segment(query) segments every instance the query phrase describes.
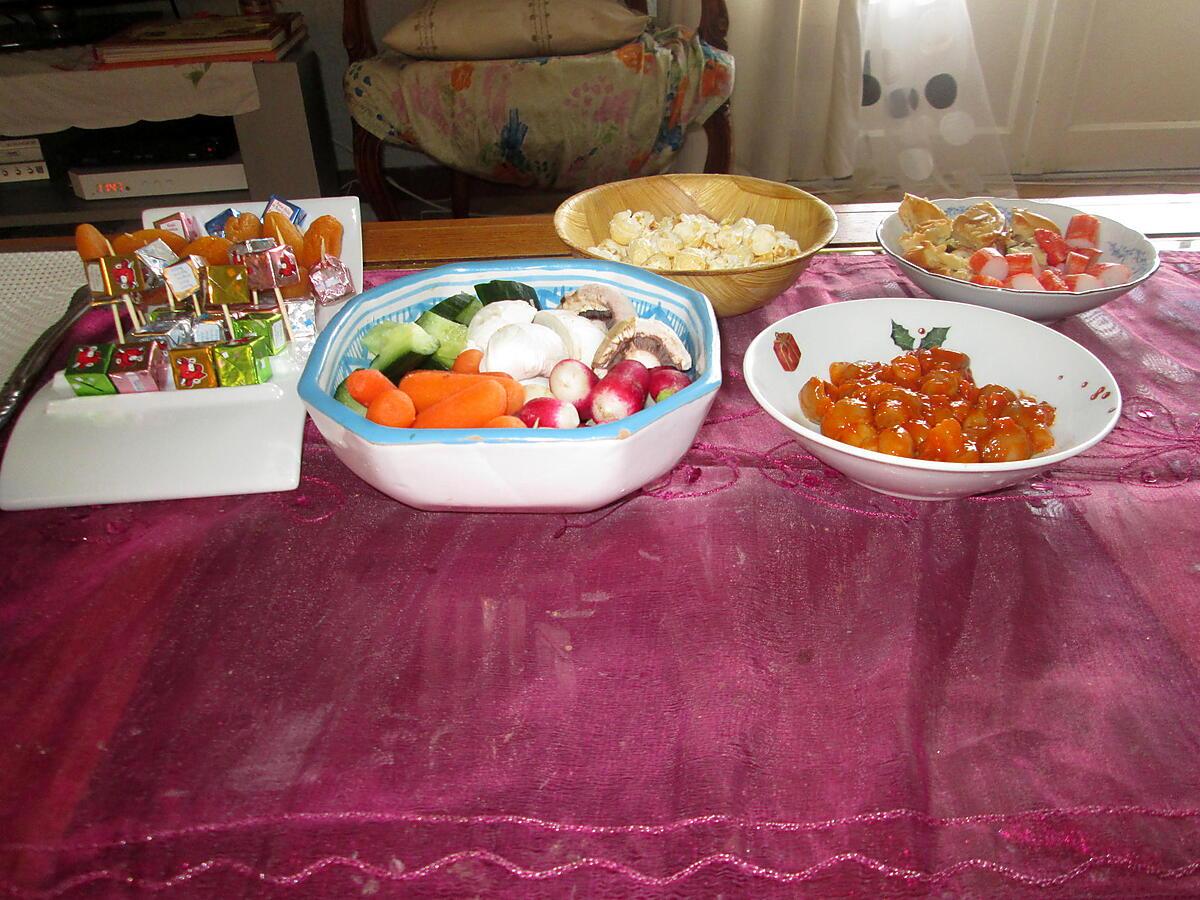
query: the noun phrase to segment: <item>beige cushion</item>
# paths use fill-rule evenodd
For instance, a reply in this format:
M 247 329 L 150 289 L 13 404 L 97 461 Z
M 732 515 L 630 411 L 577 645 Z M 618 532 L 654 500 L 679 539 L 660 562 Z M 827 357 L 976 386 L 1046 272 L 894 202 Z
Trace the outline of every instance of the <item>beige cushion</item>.
M 649 17 L 630 10 L 618 0 L 427 0 L 422 6 L 395 25 L 383 38 L 383 43 L 391 49 L 415 58 L 450 60 L 519 58 L 581 54 L 608 50 L 633 40 L 647 27 Z

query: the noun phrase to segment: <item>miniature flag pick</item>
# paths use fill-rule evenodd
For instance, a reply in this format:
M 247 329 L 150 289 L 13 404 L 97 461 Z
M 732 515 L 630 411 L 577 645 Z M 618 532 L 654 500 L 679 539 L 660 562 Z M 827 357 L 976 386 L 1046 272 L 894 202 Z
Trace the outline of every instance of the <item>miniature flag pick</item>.
M 207 286 L 206 302 L 209 307 L 219 306 L 224 315 L 230 337 L 234 336 L 234 327 L 229 305 L 243 306 L 252 303 L 248 271 L 246 265 L 211 265 L 206 268 Z

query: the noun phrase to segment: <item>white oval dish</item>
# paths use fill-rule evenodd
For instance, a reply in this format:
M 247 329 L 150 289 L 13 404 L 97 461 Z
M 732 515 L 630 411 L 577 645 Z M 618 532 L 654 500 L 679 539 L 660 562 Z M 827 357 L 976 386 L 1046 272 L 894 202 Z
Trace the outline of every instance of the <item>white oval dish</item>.
M 1110 371 L 1090 351 L 1052 329 L 1018 316 L 971 305 L 916 298 L 878 298 L 835 303 L 797 312 L 769 326 L 752 341 L 744 357 L 744 377 L 754 397 L 770 415 L 794 433 L 806 450 L 855 482 L 876 491 L 908 499 L 945 500 L 997 490 L 1020 483 L 1094 446 L 1112 430 L 1121 414 L 1121 393 Z M 905 351 L 891 340 L 894 322 L 919 339 L 935 328 L 949 328 L 944 347 L 968 354 L 977 385 L 997 383 L 1052 404 L 1058 412 L 1052 430 L 1056 443 L 1050 452 L 1022 462 L 962 464 L 900 458 L 851 446 L 825 436 L 801 413 L 798 392 L 812 376 L 828 380 L 829 364 L 836 361 L 888 360 Z M 776 332 L 792 333 L 802 353 L 795 372 L 785 372 L 772 349 Z
M 668 472 L 689 449 L 721 383 L 720 348 L 715 313 L 703 294 L 655 274 L 624 264 L 588 259 L 539 259 L 466 263 L 426 270 L 382 285 L 351 300 L 320 334 L 299 384 L 299 393 L 320 432 L 342 462 L 363 479 L 390 497 L 422 509 L 488 511 L 585 511 L 603 506 Z M 609 424 L 573 429 L 397 429 L 374 424 L 334 399 L 333 392 L 350 371 L 370 364 L 361 337 L 380 320 L 410 321 L 445 297 L 494 279 L 521 281 L 537 289 L 542 306 L 553 309 L 565 294 L 584 282 L 604 282 L 629 296 L 638 315 L 666 322 L 681 336 L 693 359 L 694 383 L 670 397 L 627 418 Z
M 1142 234 L 1113 220 L 1100 216 L 1100 246 L 1104 253 L 1103 261 L 1125 263 L 1132 271 L 1132 279 L 1125 284 L 1079 292 L 1041 292 L 989 287 L 933 273 L 905 260 L 899 240 L 906 230 L 897 213 L 893 213 L 878 226 L 877 239 L 884 250 L 916 285 L 933 297 L 995 309 L 1043 322 L 1051 322 L 1098 307 L 1124 294 L 1153 275 L 1159 265 L 1157 250 Z M 1028 209 L 1053 221 L 1065 231 L 1067 223 L 1079 210 L 1061 205 L 993 197 L 974 197 L 963 199 L 945 199 L 933 201 L 952 218 L 974 204 L 987 199 L 1008 216 L 1013 208 Z

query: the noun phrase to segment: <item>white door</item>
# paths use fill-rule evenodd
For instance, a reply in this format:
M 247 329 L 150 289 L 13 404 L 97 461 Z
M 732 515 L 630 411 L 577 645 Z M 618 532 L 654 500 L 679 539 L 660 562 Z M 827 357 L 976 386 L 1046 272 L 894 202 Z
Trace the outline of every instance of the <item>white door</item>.
M 997 125 L 1014 174 L 1200 168 L 1200 1 L 1190 0 L 967 0 L 976 44 Z

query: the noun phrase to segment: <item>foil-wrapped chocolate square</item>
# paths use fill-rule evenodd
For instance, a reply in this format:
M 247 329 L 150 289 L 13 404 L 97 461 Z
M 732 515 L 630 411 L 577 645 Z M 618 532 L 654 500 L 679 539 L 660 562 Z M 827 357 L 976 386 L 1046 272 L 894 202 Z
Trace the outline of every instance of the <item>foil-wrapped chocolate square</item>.
M 247 256 L 268 250 L 279 244 L 273 237 L 261 237 L 235 243 L 230 247 L 230 263 L 237 265 L 244 264 Z
M 270 358 L 265 337 L 254 335 L 218 344 L 215 349 L 215 356 L 220 386 L 236 386 L 265 383 L 271 376 Z
M 348 267 L 338 258 L 325 253 L 309 272 L 309 279 L 313 294 L 318 304 L 328 304 L 333 303 L 355 292 L 352 275 Z
M 240 213 L 232 208 L 228 208 L 213 217 L 204 224 L 205 232 L 210 235 L 223 237 L 226 223 L 228 219 L 237 217 Z
M 190 344 L 182 347 L 174 348 L 169 351 L 169 365 L 176 389 L 185 390 L 218 387 L 218 382 L 214 352 L 215 344 Z
M 80 345 L 73 348 L 64 374 L 77 396 L 91 396 L 117 393 L 117 388 L 113 383 L 108 373 L 112 362 L 114 347 L 111 343 Z
M 199 269 L 194 262 L 192 256 L 164 268 L 162 277 L 165 283 L 170 289 L 177 300 L 183 300 L 202 293 L 203 287 L 203 269 Z
M 192 322 L 190 318 L 177 315 L 157 318 L 134 330 L 129 336 L 129 342 L 165 340 L 170 348 L 178 347 L 193 341 Z
M 178 257 L 162 239 L 157 239 L 133 252 L 142 270 L 143 280 L 148 288 L 157 287 L 162 281 L 163 272 L 166 267 L 178 261 Z
M 104 298 L 112 298 L 144 289 L 145 285 L 140 267 L 135 257 L 113 255 L 85 263 L 85 269 L 88 285 L 94 296 Z
M 190 242 L 201 236 L 200 228 L 195 218 L 189 214 L 181 211 L 153 222 L 153 227 L 173 233 Z
M 168 376 L 166 354 L 163 349 L 164 342 L 155 340 L 144 341 L 115 345 L 109 376 L 119 393 L 138 393 L 164 389 Z
M 281 214 L 288 218 L 298 227 L 302 227 L 307 215 L 306 211 L 297 205 L 272 193 L 265 206 L 262 218 L 265 218 L 266 214 L 273 211 Z
M 192 329 L 192 343 L 207 343 L 225 341 L 231 337 L 228 333 L 224 318 L 220 316 L 210 315 L 192 317 L 191 321 Z
M 239 306 L 249 304 L 252 300 L 247 269 L 245 265 L 211 265 L 206 268 L 207 283 L 206 288 L 206 302 L 210 307 L 231 306 Z
M 233 320 L 236 337 L 260 336 L 265 339 L 269 355 L 276 355 L 287 345 L 287 338 L 280 313 L 274 311 L 239 314 Z

